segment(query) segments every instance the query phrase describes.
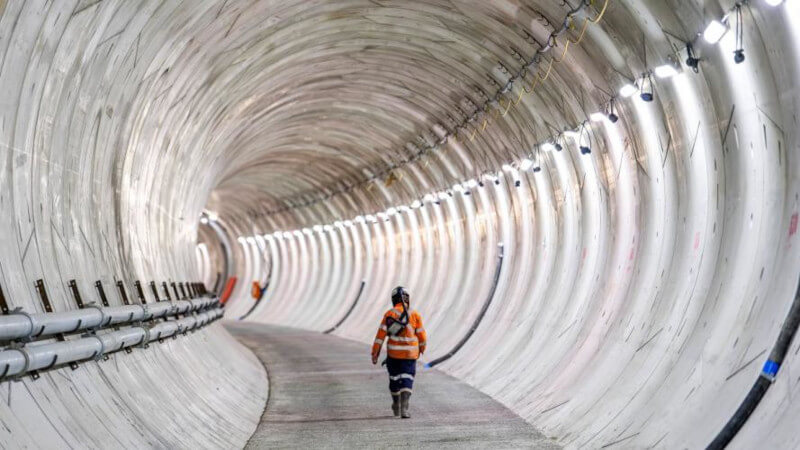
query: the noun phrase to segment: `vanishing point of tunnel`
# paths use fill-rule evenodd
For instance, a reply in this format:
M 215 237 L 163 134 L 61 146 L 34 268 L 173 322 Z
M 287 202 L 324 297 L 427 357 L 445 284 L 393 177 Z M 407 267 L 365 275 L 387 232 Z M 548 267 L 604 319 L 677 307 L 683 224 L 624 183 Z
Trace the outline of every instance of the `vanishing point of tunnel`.
M 63 449 L 172 448 L 387 448 L 698 449 L 800 448 L 800 338 L 794 337 L 800 323 L 800 0 L 0 0 L 0 448 Z

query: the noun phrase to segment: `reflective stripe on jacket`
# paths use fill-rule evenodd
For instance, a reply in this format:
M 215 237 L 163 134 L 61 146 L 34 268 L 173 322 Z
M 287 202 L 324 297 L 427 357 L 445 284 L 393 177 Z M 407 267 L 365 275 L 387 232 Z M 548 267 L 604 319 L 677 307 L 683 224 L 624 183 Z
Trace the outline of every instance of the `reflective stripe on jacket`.
M 387 348 L 387 353 L 389 357 L 397 359 L 418 359 L 421 354 L 425 351 L 426 347 L 427 335 L 423 327 L 421 315 L 415 310 L 411 310 L 409 314 L 408 325 L 395 336 L 387 336 L 387 318 L 391 318 L 398 321 L 402 313 L 402 307 L 397 306 L 385 312 L 372 347 L 372 354 L 376 356 L 380 353 L 381 346 L 386 340 Z

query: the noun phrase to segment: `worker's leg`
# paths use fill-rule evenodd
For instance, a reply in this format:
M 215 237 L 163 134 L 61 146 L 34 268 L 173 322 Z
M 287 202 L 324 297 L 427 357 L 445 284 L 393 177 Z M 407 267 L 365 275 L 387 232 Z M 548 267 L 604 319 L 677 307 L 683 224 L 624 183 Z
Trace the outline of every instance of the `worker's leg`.
M 408 399 L 412 390 L 416 367 L 416 360 L 410 360 L 387 358 L 387 368 L 389 373 L 390 385 L 390 389 L 393 399 L 392 409 L 396 417 L 402 415 L 403 411 L 403 404 L 405 404 L 406 417 L 410 417 L 407 412 L 408 408 Z
M 392 410 L 395 417 L 400 417 L 400 385 L 395 377 L 397 373 L 397 360 L 387 357 L 386 361 L 386 365 L 389 375 L 389 387 L 392 398 Z
M 409 407 L 409 402 L 413 386 L 416 369 L 416 360 L 398 359 L 392 359 L 386 362 L 390 375 L 390 389 L 394 395 L 400 394 L 400 414 L 402 418 L 410 418 Z
M 396 417 L 400 417 L 401 412 L 400 409 L 400 393 L 398 392 L 393 392 L 391 393 L 392 397 L 392 407 L 393 415 Z

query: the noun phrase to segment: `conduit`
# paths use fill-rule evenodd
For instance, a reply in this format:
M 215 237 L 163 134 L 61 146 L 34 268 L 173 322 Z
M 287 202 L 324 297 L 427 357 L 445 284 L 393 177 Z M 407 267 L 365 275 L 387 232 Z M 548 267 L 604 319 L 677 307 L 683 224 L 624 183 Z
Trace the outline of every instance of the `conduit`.
M 334 331 L 347 319 L 354 309 L 363 292 L 365 285 L 365 280 L 362 280 L 357 294 L 354 300 L 349 308 L 343 317 L 332 327 L 324 331 L 323 334 L 328 334 Z
M 706 449 L 712 450 L 720 450 L 726 448 L 731 441 L 745 424 L 775 380 L 789 348 L 800 324 L 800 282 L 794 300 L 784 322 L 779 335 L 761 372 L 746 396 L 733 415 Z
M 504 255 L 504 248 L 503 243 L 498 243 L 499 250 L 498 259 L 491 287 L 484 303 L 478 315 L 471 326 L 466 333 L 456 345 L 448 352 L 444 355 L 430 362 L 426 363 L 424 367 L 431 368 L 449 359 L 457 353 L 470 338 L 477 329 L 491 304 L 496 292 L 502 266 Z
M 85 337 L 79 339 L 38 345 L 34 344 L 0 351 L 0 378 L 19 375 L 36 370 L 48 369 L 58 365 L 92 359 L 133 346 L 145 344 L 199 328 L 220 318 L 224 314 L 221 308 L 173 321 L 163 322 L 150 328 L 143 326 L 133 326 L 122 330 Z
M 198 299 L 170 301 L 164 301 L 148 304 L 108 307 L 88 306 L 82 309 L 62 312 L 32 314 L 21 311 L 12 311 L 8 315 L 0 316 L 0 341 L 6 341 L 50 336 L 62 333 L 70 333 L 84 330 L 162 318 L 177 315 L 200 311 L 218 303 L 217 298 L 208 297 Z

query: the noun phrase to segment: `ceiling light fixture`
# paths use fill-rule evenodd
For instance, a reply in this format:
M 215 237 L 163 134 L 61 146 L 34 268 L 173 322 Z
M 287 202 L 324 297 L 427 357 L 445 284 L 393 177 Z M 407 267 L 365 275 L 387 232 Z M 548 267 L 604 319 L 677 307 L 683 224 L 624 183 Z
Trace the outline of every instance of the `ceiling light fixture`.
M 657 77 L 663 79 L 667 79 L 672 77 L 678 74 L 677 68 L 671 64 L 665 64 L 655 68 L 654 72 Z
M 602 113 L 598 112 L 597 112 L 590 114 L 590 119 L 595 122 L 601 122 L 607 119 L 606 115 Z
M 728 30 L 728 26 L 722 22 L 716 20 L 712 20 L 707 26 L 703 33 L 703 37 L 705 41 L 711 44 L 715 44 L 719 42 Z
M 607 116 L 608 120 L 612 123 L 616 123 L 619 119 L 618 115 L 615 112 L 614 101 L 613 97 L 609 103 L 609 108 Z
M 734 52 L 734 62 L 737 64 L 744 62 L 745 58 L 743 46 L 743 25 L 741 8 L 741 4 L 737 3 L 735 7 L 736 27 L 736 49 Z
M 622 86 L 619 91 L 620 96 L 624 98 L 628 98 L 632 96 L 637 92 L 638 88 L 633 84 L 629 83 Z
M 588 133 L 585 128 L 585 125 L 582 125 L 580 131 L 580 135 L 581 139 L 578 139 L 579 148 L 581 153 L 581 154 L 586 155 L 591 153 L 591 149 L 589 145 L 589 144 L 591 137 Z M 584 131 L 586 131 L 587 135 L 587 142 L 585 145 L 581 142 L 583 135 Z
M 689 67 L 694 71 L 692 72 L 699 73 L 699 65 L 700 59 L 696 57 L 693 51 L 693 47 L 691 43 L 687 43 L 686 46 L 687 55 L 686 64 Z
M 646 102 L 652 102 L 654 97 L 653 94 L 653 84 L 652 79 L 648 73 L 642 80 L 642 86 L 640 94 L 641 99 Z M 649 85 L 649 90 L 646 90 L 645 87 Z

